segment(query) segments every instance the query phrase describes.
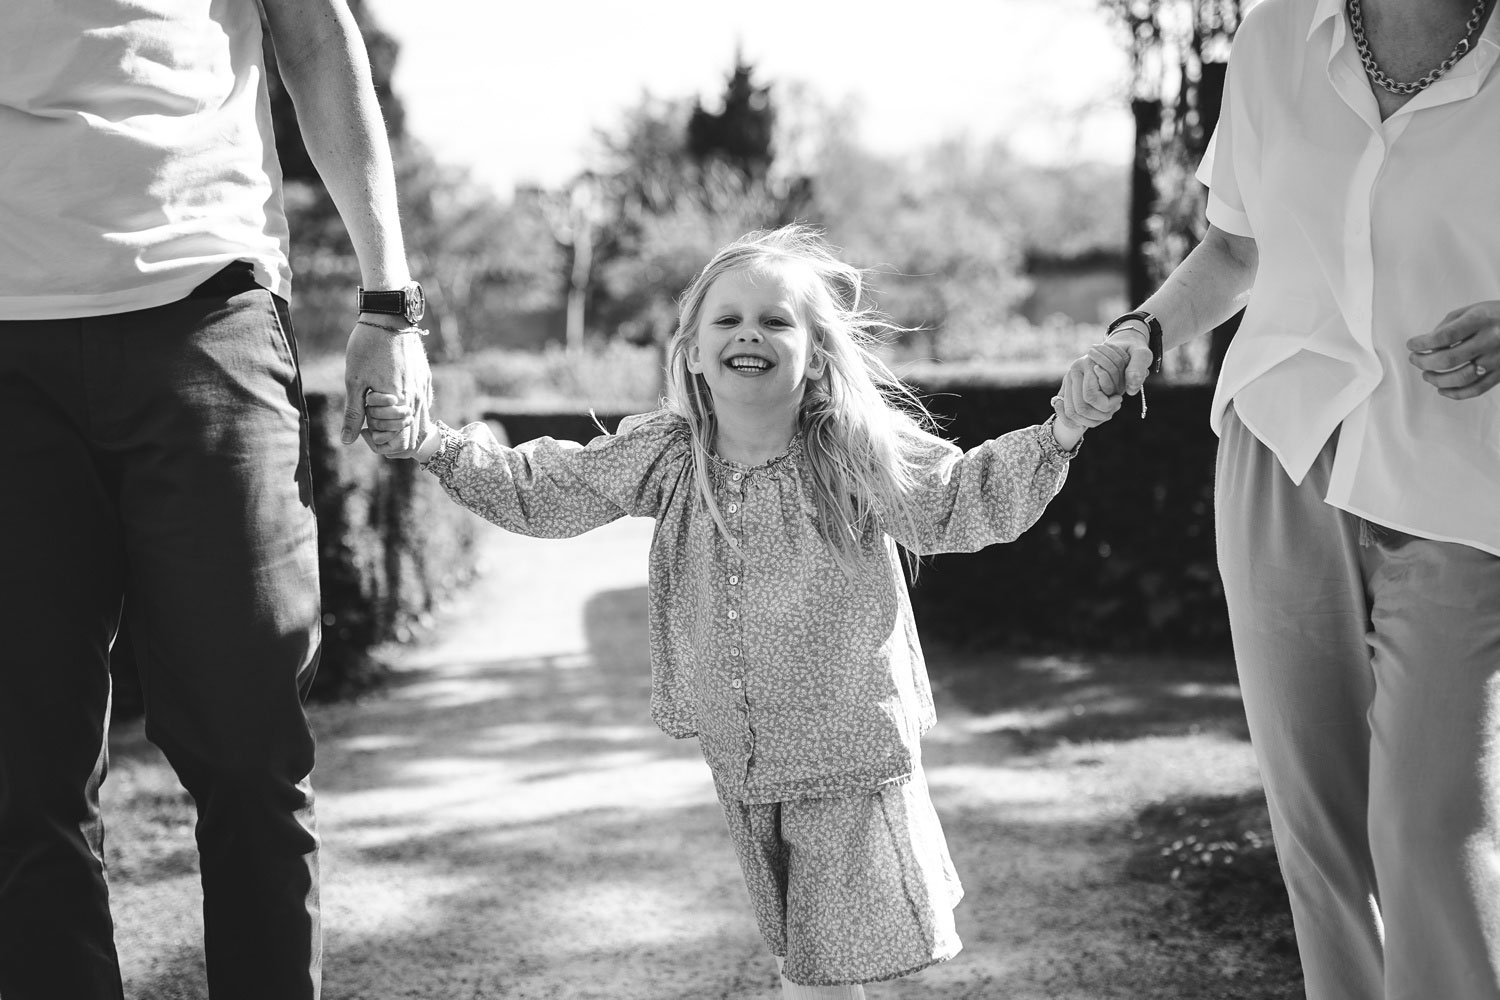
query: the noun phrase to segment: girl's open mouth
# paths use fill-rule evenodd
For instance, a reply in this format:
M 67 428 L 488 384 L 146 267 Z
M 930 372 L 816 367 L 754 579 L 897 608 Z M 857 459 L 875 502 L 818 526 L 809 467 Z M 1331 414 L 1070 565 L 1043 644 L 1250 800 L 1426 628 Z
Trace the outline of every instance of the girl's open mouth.
M 758 374 L 769 370 L 774 364 L 767 359 L 755 356 L 739 355 L 726 360 L 725 365 L 736 372 L 743 374 Z

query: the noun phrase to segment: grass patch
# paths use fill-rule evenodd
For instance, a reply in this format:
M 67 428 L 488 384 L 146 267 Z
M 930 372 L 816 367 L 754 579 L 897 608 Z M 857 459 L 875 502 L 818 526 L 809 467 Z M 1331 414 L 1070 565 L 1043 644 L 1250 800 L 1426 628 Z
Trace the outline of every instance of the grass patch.
M 1166 916 L 1177 932 L 1194 936 L 1206 935 L 1226 945 L 1240 947 L 1259 957 L 1259 976 L 1284 983 L 1288 996 L 1300 996 L 1300 963 L 1285 886 L 1274 849 L 1264 794 L 1258 791 L 1241 795 L 1192 797 L 1149 805 L 1138 814 L 1131 836 L 1137 842 L 1126 871 L 1142 881 L 1173 886 L 1180 894 Z
M 147 882 L 197 872 L 198 862 L 195 835 L 196 807 L 161 753 L 145 739 L 141 720 L 115 725 L 112 735 L 111 767 L 100 792 L 106 824 L 105 855 L 110 878 L 128 882 Z

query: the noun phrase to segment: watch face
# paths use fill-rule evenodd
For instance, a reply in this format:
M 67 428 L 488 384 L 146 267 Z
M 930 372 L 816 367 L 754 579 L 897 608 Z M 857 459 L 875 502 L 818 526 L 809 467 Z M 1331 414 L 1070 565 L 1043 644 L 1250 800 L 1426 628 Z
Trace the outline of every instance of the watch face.
M 408 322 L 414 325 L 419 324 L 425 314 L 425 295 L 420 284 L 414 282 L 405 288 L 405 317 Z

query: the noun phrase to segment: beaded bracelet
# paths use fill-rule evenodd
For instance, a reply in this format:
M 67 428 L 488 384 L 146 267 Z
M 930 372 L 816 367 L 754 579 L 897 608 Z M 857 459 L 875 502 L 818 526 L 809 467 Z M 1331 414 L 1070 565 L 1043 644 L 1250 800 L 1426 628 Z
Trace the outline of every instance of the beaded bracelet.
M 413 332 L 424 337 L 428 335 L 429 331 L 418 326 L 411 326 L 403 329 L 378 323 L 363 319 L 358 319 L 356 326 L 365 326 L 397 335 L 403 335 Z

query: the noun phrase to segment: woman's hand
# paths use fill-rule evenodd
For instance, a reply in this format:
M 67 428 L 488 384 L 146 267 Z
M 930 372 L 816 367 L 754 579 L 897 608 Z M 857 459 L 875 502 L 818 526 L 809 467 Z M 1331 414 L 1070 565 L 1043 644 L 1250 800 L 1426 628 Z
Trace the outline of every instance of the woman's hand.
M 1132 319 L 1107 336 L 1104 341 L 1090 348 L 1088 356 L 1107 371 L 1113 384 L 1105 384 L 1105 390 L 1112 394 L 1136 395 L 1151 373 L 1153 357 L 1149 344 L 1149 332 L 1140 321 Z
M 1467 399 L 1482 395 L 1500 383 L 1500 301 L 1487 301 L 1466 306 L 1449 313 L 1431 333 L 1408 340 L 1409 362 L 1423 372 L 1422 379 L 1437 388 L 1440 394 L 1451 399 Z

